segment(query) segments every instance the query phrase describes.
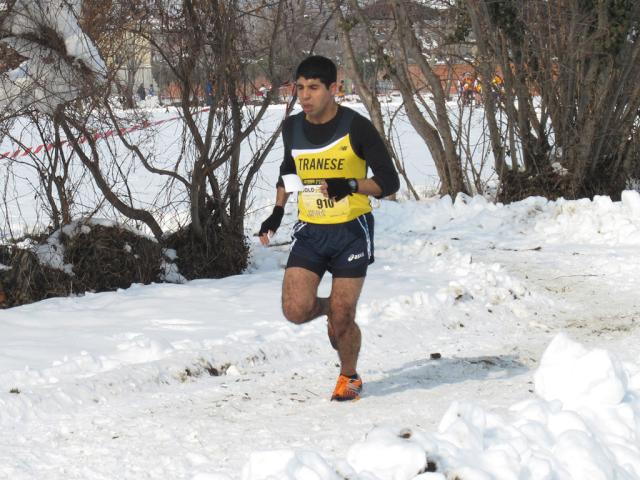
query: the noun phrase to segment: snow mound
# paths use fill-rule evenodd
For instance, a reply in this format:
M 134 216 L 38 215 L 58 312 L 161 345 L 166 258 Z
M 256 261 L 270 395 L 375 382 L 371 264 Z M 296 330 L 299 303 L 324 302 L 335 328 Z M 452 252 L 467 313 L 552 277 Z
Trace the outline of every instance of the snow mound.
M 555 202 L 551 214 L 539 218 L 535 226 L 535 232 L 546 235 L 548 243 L 568 243 L 568 242 L 604 245 L 640 245 L 640 194 L 635 191 L 626 191 L 622 193 L 621 202 L 614 202 L 607 196 L 596 196 L 592 199 L 568 200 L 561 199 Z
M 14 111 L 24 107 L 34 108 L 47 113 L 53 113 L 58 105 L 79 98 L 84 80 L 88 78 L 85 72 L 90 72 L 90 83 L 100 82 L 105 78 L 106 68 L 96 46 L 82 30 L 78 21 L 78 15 L 81 10 L 82 2 L 78 0 L 72 2 L 57 0 L 42 2 L 35 2 L 27 0 L 18 0 L 4 22 L 3 29 L 10 34 L 1 40 L 10 46 L 22 56 L 28 59 L 16 69 L 4 75 L 0 75 L 0 106 Z M 54 35 L 64 43 L 64 51 L 56 50 L 50 47 L 54 42 L 46 36 Z
M 409 430 L 396 431 L 389 427 L 377 427 L 368 433 L 364 440 L 353 445 L 349 451 L 347 456 L 349 464 L 359 474 L 382 480 L 394 480 L 400 478 L 413 478 L 420 473 L 424 473 L 428 465 L 428 460 L 424 446 L 413 438 Z
M 469 402 L 453 402 L 440 421 L 437 432 L 420 432 L 386 426 L 376 427 L 347 451 L 347 465 L 342 467 L 341 478 L 364 480 L 441 480 L 457 478 L 467 480 L 515 479 L 550 479 L 558 478 L 580 480 L 640 479 L 640 390 L 632 390 L 628 385 L 638 386 L 638 372 L 634 377 L 635 382 L 627 381 L 632 371 L 639 372 L 638 366 L 625 366 L 611 353 L 598 349 L 590 350 L 559 333 L 545 351 L 535 378 L 537 398 L 516 404 L 510 408 L 510 418 L 503 418 Z M 274 451 L 253 454 L 244 471 L 243 480 L 289 479 L 294 480 L 337 478 L 321 457 L 310 452 Z
M 453 201 L 449 196 L 417 202 L 410 202 L 411 206 L 386 201 L 381 208 L 387 216 L 376 220 L 376 229 L 386 230 L 394 234 L 388 237 L 397 243 L 396 247 L 405 255 L 422 257 L 428 253 L 412 245 L 413 237 L 420 235 L 423 239 L 450 233 L 452 239 L 461 244 L 476 243 L 487 243 L 498 249 L 519 247 L 518 250 L 535 250 L 545 244 L 625 245 L 640 245 L 640 193 L 630 190 L 622 192 L 621 201 L 613 201 L 609 196 L 596 196 L 592 199 L 567 200 L 563 199 L 551 201 L 541 197 L 532 197 L 507 205 L 492 203 L 480 196 L 471 197 L 460 194 Z
M 250 459 L 243 469 L 242 480 L 341 480 L 337 474 L 320 455 L 312 451 L 301 451 L 284 450 L 280 451 L 255 452 L 251 454 Z
M 613 406 L 621 403 L 627 391 L 627 380 L 625 371 L 619 361 L 610 353 L 601 349 L 588 350 L 584 347 L 572 341 L 565 334 L 560 334 L 551 342 L 544 355 L 540 366 L 535 375 L 535 382 L 536 392 L 547 401 L 560 400 L 565 407 L 575 408 L 582 406 Z

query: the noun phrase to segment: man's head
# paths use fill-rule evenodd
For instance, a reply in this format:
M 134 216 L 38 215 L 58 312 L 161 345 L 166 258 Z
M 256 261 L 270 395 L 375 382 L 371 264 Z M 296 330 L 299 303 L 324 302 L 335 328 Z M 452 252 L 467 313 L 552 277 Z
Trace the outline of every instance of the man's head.
M 308 57 L 300 63 L 296 71 L 296 81 L 302 77 L 308 80 L 311 79 L 317 79 L 320 81 L 329 89 L 333 83 L 337 82 L 337 70 L 335 64 L 329 59 L 325 57 L 317 55 Z
M 306 115 L 307 120 L 313 123 L 324 123 L 330 120 L 335 115 L 337 107 L 335 101 L 335 97 L 337 89 L 337 73 L 335 64 L 326 57 L 318 56 L 311 56 L 301 62 L 296 71 L 296 87 L 298 99 L 301 106 Z

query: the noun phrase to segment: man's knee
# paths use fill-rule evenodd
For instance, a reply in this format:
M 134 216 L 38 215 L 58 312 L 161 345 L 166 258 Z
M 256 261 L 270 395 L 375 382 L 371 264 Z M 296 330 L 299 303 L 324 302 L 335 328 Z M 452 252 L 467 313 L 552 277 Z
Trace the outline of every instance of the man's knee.
M 356 309 L 355 305 L 340 304 L 332 303 L 330 313 L 331 323 L 336 337 L 339 338 L 347 332 L 355 323 L 355 317 Z
M 289 321 L 295 324 L 302 324 L 309 320 L 310 315 L 313 310 L 313 304 L 307 304 L 303 302 L 292 300 L 283 299 L 282 308 L 285 318 Z
M 299 267 L 291 267 L 286 270 L 283 282 L 282 301 L 282 310 L 285 317 L 291 322 L 297 324 L 305 323 L 311 319 L 317 302 L 317 288 L 321 278 L 315 273 Z

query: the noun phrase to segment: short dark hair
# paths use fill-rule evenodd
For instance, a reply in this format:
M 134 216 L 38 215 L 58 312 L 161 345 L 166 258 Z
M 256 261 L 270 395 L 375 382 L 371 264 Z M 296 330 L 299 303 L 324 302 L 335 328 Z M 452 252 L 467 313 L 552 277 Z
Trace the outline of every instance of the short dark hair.
M 297 68 L 295 79 L 302 77 L 306 79 L 318 79 L 328 88 L 337 81 L 337 68 L 333 61 L 323 56 L 316 55 L 308 57 L 301 62 Z

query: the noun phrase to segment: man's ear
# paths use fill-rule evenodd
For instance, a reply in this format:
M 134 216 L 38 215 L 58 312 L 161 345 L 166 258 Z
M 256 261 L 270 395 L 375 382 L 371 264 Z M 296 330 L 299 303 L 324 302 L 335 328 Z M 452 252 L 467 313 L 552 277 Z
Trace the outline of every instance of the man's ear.
M 330 84 L 329 89 L 330 93 L 335 96 L 337 93 L 337 82 L 334 82 Z

